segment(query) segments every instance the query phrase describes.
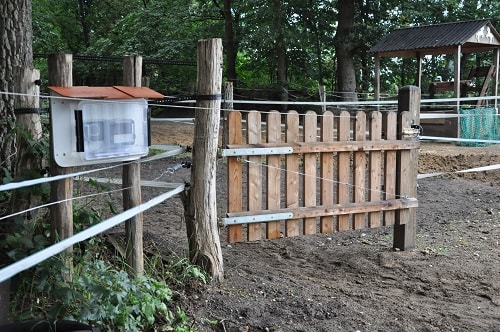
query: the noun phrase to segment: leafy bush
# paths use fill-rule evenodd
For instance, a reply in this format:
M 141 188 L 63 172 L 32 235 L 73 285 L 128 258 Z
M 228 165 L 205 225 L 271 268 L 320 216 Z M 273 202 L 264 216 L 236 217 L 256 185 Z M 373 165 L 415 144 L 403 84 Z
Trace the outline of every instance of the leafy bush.
M 37 318 L 53 321 L 60 319 L 67 319 L 82 322 L 98 327 L 102 331 L 195 331 L 189 326 L 187 315 L 179 308 L 174 308 L 172 304 L 172 292 L 166 283 L 147 276 L 132 278 L 124 271 L 116 270 L 106 262 L 102 260 L 82 261 L 73 272 L 73 281 L 66 281 L 61 270 L 62 263 L 56 259 L 52 259 L 34 269 L 35 275 L 29 280 L 25 278 L 20 286 L 12 303 L 18 312 L 13 313 L 17 319 L 23 320 Z
M 95 325 L 105 331 L 136 331 L 161 330 L 190 331 L 186 317 L 178 308 L 175 314 L 169 307 L 172 297 L 172 292 L 164 282 L 145 276 L 132 279 L 125 271 L 116 271 L 101 260 L 90 262 L 85 262 L 79 267 L 81 270 L 78 276 L 74 276 L 75 281 L 57 290 L 60 296 L 50 313 L 54 318 L 63 316 L 67 318 Z
M 192 331 L 185 313 L 174 305 L 172 299 L 172 291 L 164 280 L 177 285 L 189 282 L 207 282 L 207 277 L 198 268 L 190 264 L 187 260 L 179 258 L 173 262 L 164 265 L 160 255 L 154 259 L 156 263 L 149 261 L 148 276 L 133 278 L 121 269 L 125 269 L 124 260 L 111 254 L 102 237 L 97 236 L 73 247 L 73 267 L 71 272 L 63 265 L 64 256 L 50 258 L 35 267 L 20 274 L 13 279 L 13 286 L 17 289 L 11 303 L 11 315 L 17 320 L 43 319 L 50 322 L 61 319 L 74 320 L 99 327 L 103 331 Z M 10 260 L 17 261 L 50 245 L 50 223 L 40 218 L 29 223 L 20 218 L 16 218 L 12 234 L 7 234 L 2 244 L 2 251 L 7 254 Z M 83 229 L 101 221 L 101 210 L 88 205 L 78 205 L 74 211 L 75 229 Z

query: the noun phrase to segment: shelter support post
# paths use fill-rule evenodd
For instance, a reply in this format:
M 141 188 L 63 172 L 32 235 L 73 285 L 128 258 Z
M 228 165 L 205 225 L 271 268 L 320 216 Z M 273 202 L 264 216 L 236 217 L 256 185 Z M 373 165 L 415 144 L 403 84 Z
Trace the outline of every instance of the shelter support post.
M 375 77 L 374 96 L 375 100 L 380 100 L 380 57 L 379 55 L 375 55 Z
M 499 72 L 500 58 L 500 48 L 496 48 L 494 52 L 494 56 L 493 60 L 495 64 L 495 70 L 493 80 L 493 90 L 492 92 L 495 97 L 499 96 L 498 95 Z M 498 101 L 496 97 L 494 101 L 494 106 L 497 110 L 498 113 Z
M 462 46 L 458 45 L 454 55 L 454 97 L 459 98 L 461 94 L 460 88 L 460 83 L 461 79 L 460 75 L 461 71 L 461 47 Z M 460 106 L 460 101 L 457 98 L 456 104 L 456 112 L 458 113 Z
M 422 72 L 422 54 L 418 52 L 417 53 L 417 68 L 416 85 L 420 88 L 421 88 Z
M 402 198 L 406 197 L 415 198 L 417 194 L 417 182 L 416 184 L 418 165 L 418 149 L 411 149 L 413 150 L 398 151 L 396 161 L 397 165 L 396 184 L 396 194 Z M 398 99 L 398 136 L 402 139 L 404 138 L 402 134 L 404 130 L 411 127 L 411 125 L 418 125 L 420 114 L 420 99 L 421 95 L 420 88 L 413 86 L 405 86 L 399 90 Z M 394 228 L 394 232 L 393 247 L 401 250 L 410 250 L 415 248 L 416 232 L 416 208 L 396 210 L 396 218 Z M 410 137 L 409 139 L 419 139 L 416 137 Z

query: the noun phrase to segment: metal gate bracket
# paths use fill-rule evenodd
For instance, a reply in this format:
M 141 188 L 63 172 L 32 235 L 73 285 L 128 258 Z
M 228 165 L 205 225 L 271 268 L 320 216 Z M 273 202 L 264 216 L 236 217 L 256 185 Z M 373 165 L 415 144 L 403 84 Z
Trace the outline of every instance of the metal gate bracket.
M 244 156 L 257 155 L 270 155 L 293 154 L 293 147 L 276 147 L 274 148 L 250 148 L 244 149 L 246 148 L 238 149 L 222 149 L 221 154 L 224 157 Z
M 225 226 L 231 225 L 242 224 L 262 222 L 289 219 L 293 218 L 293 213 L 278 213 L 274 214 L 267 214 L 248 216 L 234 217 L 230 217 L 222 218 L 223 222 Z

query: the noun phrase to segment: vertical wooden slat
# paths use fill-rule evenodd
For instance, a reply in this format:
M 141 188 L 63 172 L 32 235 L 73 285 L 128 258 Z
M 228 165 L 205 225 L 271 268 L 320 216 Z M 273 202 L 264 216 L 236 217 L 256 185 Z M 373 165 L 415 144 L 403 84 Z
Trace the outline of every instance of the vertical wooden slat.
M 396 151 L 390 150 L 385 152 L 384 169 L 384 199 L 389 200 L 395 199 L 396 185 Z M 389 112 L 385 114 L 384 124 L 385 140 L 392 140 L 396 139 L 397 135 L 397 114 L 394 112 Z M 394 225 L 395 221 L 395 210 L 389 211 L 384 211 L 384 226 Z
M 354 183 L 353 196 L 355 204 L 365 202 L 366 176 L 366 152 L 362 151 L 354 152 L 354 168 L 353 177 Z M 356 117 L 354 131 L 355 141 L 362 141 L 366 140 L 366 113 L 361 111 L 356 113 Z M 361 229 L 366 227 L 366 215 L 363 213 L 358 213 L 353 216 L 353 229 Z
M 321 160 L 321 179 L 320 183 L 321 203 L 323 205 L 330 205 L 334 204 L 333 178 L 334 164 L 334 157 L 333 153 L 322 153 L 320 158 Z M 334 138 L 334 120 L 333 113 L 329 111 L 326 111 L 321 118 L 321 142 L 333 142 Z M 325 216 L 320 218 L 320 231 L 323 233 L 330 233 L 334 231 L 334 220 L 333 216 Z
M 371 202 L 376 202 L 381 200 L 381 160 L 381 151 L 371 151 L 369 158 L 369 165 L 370 169 L 369 184 L 370 191 L 369 196 Z M 382 114 L 379 112 L 372 112 L 370 115 L 370 141 L 380 141 L 382 137 Z M 368 223 L 369 227 L 379 227 L 381 224 L 381 212 L 373 212 L 368 214 Z
M 349 202 L 350 182 L 350 152 L 338 152 L 337 179 L 338 183 L 337 194 L 337 204 L 344 204 Z M 350 114 L 346 111 L 342 111 L 337 119 L 337 137 L 338 141 L 348 141 L 350 137 Z M 349 229 L 349 215 L 338 215 L 338 231 L 344 231 Z
M 249 163 L 248 166 L 248 211 L 257 211 L 262 209 L 262 175 L 261 156 L 248 156 Z M 248 143 L 251 144 L 261 143 L 261 113 L 256 111 L 248 112 L 247 123 L 247 127 Z M 250 223 L 248 227 L 247 237 L 248 241 L 253 241 L 261 239 L 262 227 L 261 223 Z
M 294 208 L 299 206 L 299 156 L 296 154 L 286 155 L 286 181 L 285 185 L 286 189 L 286 208 Z M 290 111 L 286 116 L 286 143 L 294 143 L 298 142 L 299 136 L 299 117 L 298 113 L 294 111 Z M 299 219 L 291 219 L 285 221 L 285 236 L 290 237 L 299 235 Z
M 304 206 L 308 207 L 312 206 L 316 206 L 316 179 L 317 173 L 316 169 L 317 167 L 316 163 L 317 159 L 315 153 L 304 154 L 304 161 L 303 194 Z M 317 139 L 317 114 L 312 111 L 308 111 L 304 117 L 304 142 L 315 142 Z M 303 230 L 304 234 L 312 234 L 316 233 L 316 218 L 304 218 L 304 225 Z
M 280 155 L 268 155 L 267 160 L 267 206 L 268 210 L 280 208 L 280 190 L 281 178 Z M 267 115 L 267 143 L 277 143 L 281 142 L 281 114 L 278 112 L 272 112 Z M 280 231 L 280 221 L 266 222 L 266 235 L 268 239 L 272 239 L 279 238 L 281 234 Z
M 242 164 L 238 157 L 228 157 L 227 163 L 228 167 L 227 185 L 228 191 L 228 212 L 242 212 L 242 207 L 243 186 L 242 181 Z M 229 144 L 242 144 L 242 117 L 240 112 L 230 111 L 227 115 L 227 124 L 228 128 L 227 132 L 228 136 L 227 139 Z M 242 230 L 242 224 L 237 225 L 230 225 L 228 228 L 228 242 L 231 243 L 243 241 Z
M 396 181 L 396 192 L 397 198 L 403 198 L 407 196 L 409 197 L 410 191 L 410 176 L 411 172 L 410 157 L 410 150 L 400 150 L 397 154 Z M 402 128 L 410 128 L 410 117 L 408 112 L 403 112 L 398 114 L 398 131 L 402 133 Z M 404 224 L 407 222 L 409 214 L 409 209 L 401 209 L 396 211 L 396 215 L 395 224 L 398 225 Z

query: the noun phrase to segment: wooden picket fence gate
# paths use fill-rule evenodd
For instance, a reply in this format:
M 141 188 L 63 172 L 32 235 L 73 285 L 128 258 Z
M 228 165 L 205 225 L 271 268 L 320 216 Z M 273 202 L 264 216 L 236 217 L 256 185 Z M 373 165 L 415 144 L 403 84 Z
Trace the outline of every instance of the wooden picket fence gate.
M 296 236 L 302 234 L 326 233 L 391 225 L 404 226 L 413 220 L 418 203 L 416 197 L 416 181 L 419 144 L 411 125 L 416 115 L 409 112 L 341 112 L 335 115 L 330 111 L 320 115 L 311 111 L 301 115 L 293 111 L 286 113 L 273 112 L 265 113 L 254 111 L 243 113 L 232 111 L 227 116 L 228 139 L 223 155 L 228 157 L 228 211 L 223 223 L 228 227 L 228 239 L 230 243 L 244 241 L 245 235 L 247 241 Z M 395 232 L 395 237 L 414 237 L 413 227 L 404 228 L 402 234 Z M 401 249 L 408 249 L 408 244 L 403 244 Z

